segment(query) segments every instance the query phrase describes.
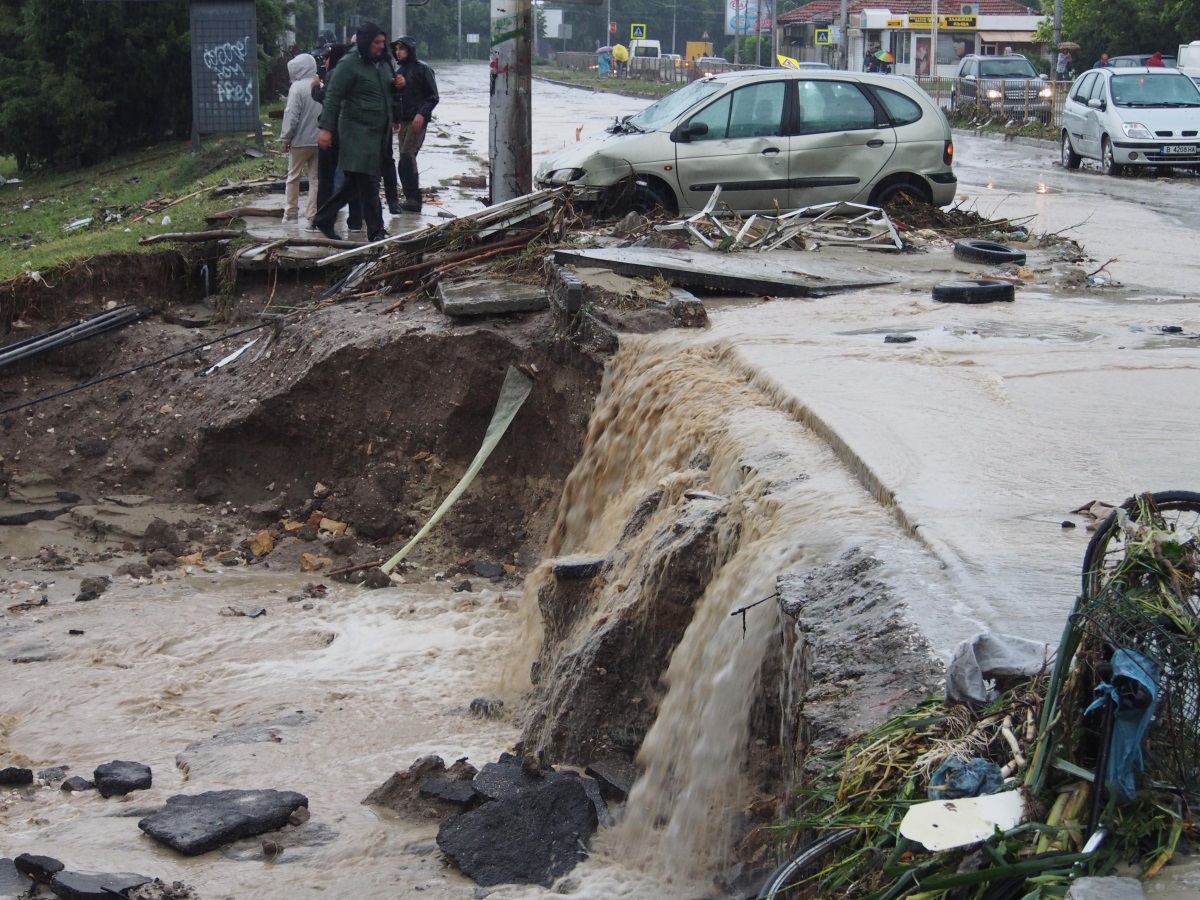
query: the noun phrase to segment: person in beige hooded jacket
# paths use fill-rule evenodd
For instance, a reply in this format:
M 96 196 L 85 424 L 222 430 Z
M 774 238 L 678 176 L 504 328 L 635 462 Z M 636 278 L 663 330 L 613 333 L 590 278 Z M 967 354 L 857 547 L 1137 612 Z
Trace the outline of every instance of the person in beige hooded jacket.
M 307 171 L 309 187 L 305 216 L 311 225 L 317 210 L 318 178 L 318 119 L 323 105 L 312 98 L 311 85 L 317 74 L 316 60 L 311 54 L 301 53 L 287 63 L 291 84 L 284 113 L 281 137 L 281 148 L 289 153 L 289 162 L 286 180 L 286 193 L 285 222 L 298 220 L 299 183 L 303 174 Z

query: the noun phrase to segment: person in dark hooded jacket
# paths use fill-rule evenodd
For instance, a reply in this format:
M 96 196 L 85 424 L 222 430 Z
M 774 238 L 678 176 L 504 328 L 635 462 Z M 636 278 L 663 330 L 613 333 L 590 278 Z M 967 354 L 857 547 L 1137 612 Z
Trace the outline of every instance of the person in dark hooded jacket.
M 398 136 L 398 152 L 397 171 L 405 197 L 402 208 L 407 211 L 420 211 L 422 203 L 416 157 L 424 141 L 428 124 L 439 101 L 439 97 L 433 70 L 417 58 L 416 40 L 406 34 L 392 43 L 398 78 L 404 80 L 393 99 L 393 128 Z
M 347 53 L 337 65 L 327 85 L 319 126 L 318 147 L 331 149 L 336 130 L 339 146 L 339 165 L 346 177 L 342 185 L 318 210 L 313 223 L 327 238 L 340 239 L 334 227 L 338 211 L 355 195 L 361 202 L 369 240 L 373 242 L 386 237 L 380 204 L 378 179 L 382 160 L 387 157 L 387 146 L 391 133 L 393 91 L 401 86 L 386 58 L 386 38 L 382 28 L 366 22 L 357 32 L 355 51 Z
M 335 130 L 330 149 L 318 149 L 318 184 L 317 205 L 318 209 L 325 204 L 344 180 L 344 174 L 340 169 L 338 163 L 338 138 Z M 338 63 L 344 56 L 349 48 L 346 44 L 336 43 L 329 48 L 325 58 L 325 69 L 323 77 L 313 80 L 311 91 L 312 99 L 319 104 L 324 103 L 326 85 Z M 351 231 L 362 229 L 362 218 L 361 203 L 356 195 L 351 195 L 348 206 L 347 226 Z M 316 224 L 309 227 L 316 231 Z

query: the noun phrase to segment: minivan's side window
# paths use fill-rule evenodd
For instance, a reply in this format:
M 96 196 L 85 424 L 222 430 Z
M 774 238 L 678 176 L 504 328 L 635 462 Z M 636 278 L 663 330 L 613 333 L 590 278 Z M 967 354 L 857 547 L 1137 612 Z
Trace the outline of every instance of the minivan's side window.
M 694 136 L 692 141 L 719 140 L 725 140 L 728 134 L 728 123 L 731 100 L 731 95 L 726 95 L 691 117 L 690 124 L 703 123 L 709 125 L 707 134 Z
M 884 105 L 893 121 L 897 125 L 910 124 L 919 120 L 922 115 L 921 107 L 914 101 L 900 93 L 887 88 L 875 87 L 876 95 Z
M 732 93 L 732 107 L 729 126 L 729 138 L 739 138 L 770 136 L 780 134 L 784 95 L 784 82 L 770 82 L 747 86 Z
M 691 117 L 690 123 L 703 122 L 709 126 L 708 134 L 693 137 L 693 141 L 739 139 L 776 135 L 780 133 L 783 112 L 784 82 L 767 82 L 741 88 L 726 95 Z
M 967 60 L 964 66 L 962 74 L 964 76 L 973 76 L 977 74 L 977 60 Z
M 1090 90 L 1089 99 L 1096 99 L 1105 100 L 1105 84 L 1106 80 L 1098 74 Z
M 1095 73 L 1089 73 L 1077 84 L 1071 96 L 1073 100 L 1086 104 L 1093 84 L 1099 76 Z
M 872 128 L 876 127 L 875 109 L 857 86 L 848 82 L 829 80 L 796 81 L 799 94 L 799 134 L 810 134 Z

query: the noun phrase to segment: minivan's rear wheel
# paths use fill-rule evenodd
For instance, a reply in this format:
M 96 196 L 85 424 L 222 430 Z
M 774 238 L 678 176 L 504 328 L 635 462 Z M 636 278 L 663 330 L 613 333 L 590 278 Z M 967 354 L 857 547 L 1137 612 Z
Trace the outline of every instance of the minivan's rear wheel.
M 907 183 L 895 183 L 877 190 L 872 201 L 873 205 L 883 208 L 894 202 L 900 202 L 906 205 L 911 205 L 915 203 L 932 204 L 932 197 L 925 187 Z
M 1106 134 L 1102 140 L 1102 167 L 1106 174 L 1110 176 L 1120 176 L 1123 172 L 1124 167 L 1116 162 L 1111 141 Z
M 1073 170 L 1077 170 L 1081 162 L 1081 158 L 1074 150 L 1071 144 L 1068 132 L 1064 129 L 1062 133 L 1061 160 L 1064 169 Z

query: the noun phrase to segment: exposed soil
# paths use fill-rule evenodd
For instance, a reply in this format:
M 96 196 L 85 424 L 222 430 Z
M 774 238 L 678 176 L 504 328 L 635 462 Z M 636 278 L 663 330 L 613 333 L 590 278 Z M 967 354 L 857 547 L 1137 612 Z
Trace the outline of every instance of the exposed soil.
M 445 554 L 429 551 L 432 565 L 464 555 L 506 562 L 531 561 L 546 533 L 561 484 L 576 459 L 604 363 L 555 334 L 551 315 L 531 313 L 456 325 L 426 302 L 383 316 L 384 300 L 358 301 L 324 307 L 277 324 L 256 317 L 271 286 L 245 279 L 226 326 L 194 328 L 179 324 L 177 292 L 151 289 L 165 271 L 139 256 L 140 277 L 130 277 L 127 259 L 106 260 L 112 283 L 135 284 L 121 299 L 144 297 L 157 312 L 130 326 L 0 371 L 0 408 L 9 408 L 148 361 L 166 361 L 123 377 L 0 416 L 4 444 L 0 481 L 17 472 L 47 471 L 59 487 L 90 502 L 109 494 L 149 495 L 159 502 L 197 503 L 232 515 L 249 529 L 318 509 L 349 526 L 363 539 L 385 546 L 411 537 L 462 474 L 482 440 L 508 366 L 519 366 L 536 379 L 532 393 L 479 477 L 439 530 Z M 90 282 L 74 297 L 62 284 L 22 310 L 29 335 L 104 309 L 110 293 L 97 288 L 107 280 L 93 269 Z M 313 308 L 324 286 L 293 282 L 274 289 L 274 307 Z M 205 377 L 198 374 L 253 338 L 258 342 L 235 362 Z M 376 552 L 343 540 L 337 562 L 358 562 Z M 188 349 L 228 332 L 264 323 L 268 326 L 201 349 Z

